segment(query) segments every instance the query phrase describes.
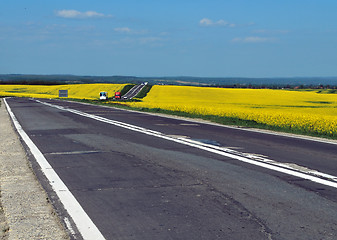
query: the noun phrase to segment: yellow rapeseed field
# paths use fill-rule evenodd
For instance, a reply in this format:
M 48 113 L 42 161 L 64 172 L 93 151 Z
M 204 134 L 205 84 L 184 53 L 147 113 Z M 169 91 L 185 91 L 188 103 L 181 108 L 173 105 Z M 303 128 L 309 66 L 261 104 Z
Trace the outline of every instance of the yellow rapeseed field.
M 99 92 L 104 91 L 108 92 L 109 97 L 113 97 L 115 92 L 121 90 L 126 84 L 70 84 L 68 85 L 54 85 L 50 86 L 34 85 L 0 85 L 0 96 L 12 96 L 23 97 L 46 98 L 57 98 L 60 90 L 68 90 L 68 97 L 78 99 L 99 99 Z
M 229 117 L 237 119 L 254 121 L 258 123 L 281 128 L 298 130 L 303 132 L 320 134 L 333 137 L 337 137 L 337 94 L 328 94 L 326 90 L 319 94 L 314 91 L 294 91 L 262 89 L 233 89 L 179 86 L 153 86 L 151 90 L 142 102 L 127 102 L 126 104 L 132 107 L 155 108 L 201 115 L 212 115 L 222 117 Z M 99 98 L 99 91 L 107 91 L 111 98 L 116 91 L 120 91 L 126 84 L 71 84 L 69 85 L 55 85 L 51 86 L 31 85 L 0 85 L 0 96 L 10 96 L 44 98 L 58 98 L 58 90 L 68 90 L 69 98 L 84 99 L 94 100 Z
M 214 115 L 224 117 L 229 117 L 253 121 L 270 126 L 303 131 L 309 133 L 314 133 L 336 137 L 337 135 L 337 94 L 321 94 L 311 91 L 294 91 L 282 90 L 260 89 L 235 89 L 213 88 L 178 86 L 153 86 L 151 90 L 142 102 L 126 103 L 133 107 L 156 108 L 205 115 Z

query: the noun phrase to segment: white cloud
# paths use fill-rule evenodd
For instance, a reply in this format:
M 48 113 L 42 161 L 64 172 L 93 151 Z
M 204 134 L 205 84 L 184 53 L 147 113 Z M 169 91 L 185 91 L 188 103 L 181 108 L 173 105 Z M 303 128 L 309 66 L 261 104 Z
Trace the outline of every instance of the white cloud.
M 128 27 L 118 27 L 113 29 L 115 30 L 113 31 L 123 34 L 128 34 L 139 35 L 143 35 L 149 32 L 146 30 L 137 30 L 131 29 Z
M 122 27 L 120 28 L 115 28 L 114 31 L 122 33 L 131 33 L 131 29 L 127 27 Z
M 139 41 L 141 44 L 145 44 L 150 43 L 159 42 L 163 40 L 162 38 L 158 37 L 143 37 L 145 38 L 140 38 Z
M 236 25 L 232 23 L 230 23 L 221 19 L 217 21 L 215 21 L 215 22 L 207 18 L 204 18 L 200 20 L 199 23 L 202 26 L 220 26 L 231 27 L 235 27 Z
M 171 34 L 168 32 L 162 32 L 161 31 L 160 36 L 167 36 Z
M 200 23 L 200 25 L 204 26 L 208 26 L 213 24 L 213 23 L 210 19 L 204 18 L 202 19 L 201 19 L 199 23 Z
M 66 9 L 62 10 L 56 11 L 56 16 L 64 18 L 77 19 L 92 18 L 96 18 L 111 17 L 111 15 L 107 15 L 93 11 L 79 12 L 81 11 L 73 10 L 67 10 Z
M 287 30 L 271 30 L 261 29 L 257 29 L 259 30 L 254 30 L 253 33 L 262 34 L 287 34 L 291 31 Z
M 258 43 L 269 42 L 273 42 L 277 39 L 273 38 L 260 37 L 254 36 L 249 36 L 251 37 L 240 38 L 236 38 L 232 39 L 232 42 L 236 42 L 251 43 Z

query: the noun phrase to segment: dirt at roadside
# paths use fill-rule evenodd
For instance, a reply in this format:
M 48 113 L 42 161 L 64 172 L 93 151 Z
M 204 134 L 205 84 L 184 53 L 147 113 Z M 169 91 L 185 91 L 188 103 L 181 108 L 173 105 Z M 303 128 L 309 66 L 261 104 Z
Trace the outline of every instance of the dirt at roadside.
M 59 239 L 69 239 L 69 236 L 55 213 L 52 206 L 48 201 L 48 197 L 29 166 L 29 162 L 18 137 L 11 124 L 10 119 L 6 110 L 4 102 L 1 99 L 0 112 L 0 240 L 29 239 L 50 239 L 54 240 Z
M 9 229 L 6 219 L 1 203 L 1 200 L 0 203 L 0 240 L 7 240 L 8 238 L 8 233 Z M 0 200 L 1 198 L 1 191 L 0 193 Z
M 8 238 L 8 234 L 9 228 L 6 219 L 4 211 L 2 207 L 1 200 L 1 181 L 0 184 L 0 240 L 7 240 Z M 0 103 L 0 107 L 1 109 L 2 102 L 1 100 Z M 0 134 L 1 132 L 1 127 L 0 129 Z

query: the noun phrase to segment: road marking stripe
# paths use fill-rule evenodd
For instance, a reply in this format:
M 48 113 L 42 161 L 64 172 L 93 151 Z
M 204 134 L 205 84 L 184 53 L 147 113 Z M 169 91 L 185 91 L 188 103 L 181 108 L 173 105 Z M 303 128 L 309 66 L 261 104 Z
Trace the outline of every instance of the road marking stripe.
M 181 123 L 178 125 L 185 126 L 201 126 L 199 124 L 193 123 Z
M 165 118 L 182 120 L 185 121 L 190 122 L 194 122 L 198 124 L 204 124 L 216 126 L 220 127 L 233 129 L 235 130 L 251 132 L 271 135 L 283 137 L 292 138 L 303 140 L 310 141 L 327 144 L 337 145 L 337 140 L 329 139 L 324 139 L 322 138 L 303 135 L 298 135 L 290 133 L 282 132 L 276 132 L 271 130 L 252 128 L 247 128 L 236 126 L 225 125 L 200 119 L 198 120 L 191 118 L 171 115 L 160 113 L 155 113 L 125 109 L 121 109 L 116 107 L 110 106 L 99 106 L 105 108 L 118 110 L 122 111 L 126 111 L 139 114 L 144 114 L 152 116 L 157 116 Z M 93 106 L 93 104 L 81 102 L 77 102 L 77 104 L 87 105 L 89 106 Z M 74 103 L 73 101 L 62 100 L 58 100 L 63 102 Z
M 269 159 L 264 156 L 255 154 L 247 153 L 243 153 L 229 148 L 221 147 L 216 146 L 199 142 L 189 139 L 184 138 L 183 140 L 189 142 L 195 143 L 208 147 L 216 149 L 222 151 L 230 153 L 236 155 L 246 157 L 253 160 L 266 163 L 272 165 L 292 170 L 316 176 L 337 182 L 337 177 L 332 175 L 327 174 L 314 170 L 294 164 L 290 163 L 285 163 L 279 162 Z
M 103 240 L 105 239 L 99 230 L 70 191 L 57 174 L 37 147 L 32 141 L 23 129 L 19 122 L 17 120 L 11 109 L 7 103 L 6 99 L 4 99 L 5 104 L 14 124 L 14 125 L 18 132 L 21 137 L 27 145 L 33 155 L 40 166 L 42 171 L 48 180 L 52 187 L 55 192 L 58 196 L 68 213 L 71 217 L 82 236 L 86 240 Z
M 46 153 L 44 154 L 53 155 L 77 155 L 86 154 L 99 153 L 103 153 L 100 151 L 73 151 L 69 152 L 54 152 Z
M 313 170 L 309 172 L 303 172 L 298 169 L 293 168 L 288 165 L 271 160 L 260 157 L 250 154 L 241 153 L 237 151 L 231 149 L 227 149 L 191 140 L 184 138 L 176 138 L 159 132 L 133 125 L 97 116 L 76 110 L 36 100 L 38 102 L 48 106 L 56 108 L 62 110 L 71 112 L 79 115 L 110 124 L 128 129 L 134 131 L 153 136 L 175 142 L 197 148 L 220 155 L 247 163 L 293 176 L 308 180 L 328 186 L 335 188 L 337 188 L 337 177 L 327 174 L 323 173 Z

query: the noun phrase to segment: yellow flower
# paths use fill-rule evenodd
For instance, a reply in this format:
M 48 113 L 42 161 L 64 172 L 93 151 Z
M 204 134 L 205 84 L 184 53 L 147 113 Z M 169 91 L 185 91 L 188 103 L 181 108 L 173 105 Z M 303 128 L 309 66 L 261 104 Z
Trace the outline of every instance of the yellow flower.
M 277 127 L 297 129 L 299 130 L 333 136 L 337 136 L 337 94 L 319 94 L 312 91 L 296 91 L 261 89 L 235 89 L 213 88 L 198 87 L 176 86 L 153 86 L 150 92 L 141 102 L 127 103 L 133 107 L 156 108 L 174 111 L 205 115 L 212 115 L 236 118 L 244 120 L 250 120 L 259 123 Z
M 120 91 L 126 84 L 70 84 L 68 85 L 55 85 L 51 86 L 33 85 L 0 85 L 0 95 L 5 96 L 29 97 L 40 98 L 58 98 L 59 90 L 68 90 L 68 97 L 78 99 L 99 99 L 99 92 L 104 91 L 108 92 L 108 95 L 112 97 L 116 91 Z

